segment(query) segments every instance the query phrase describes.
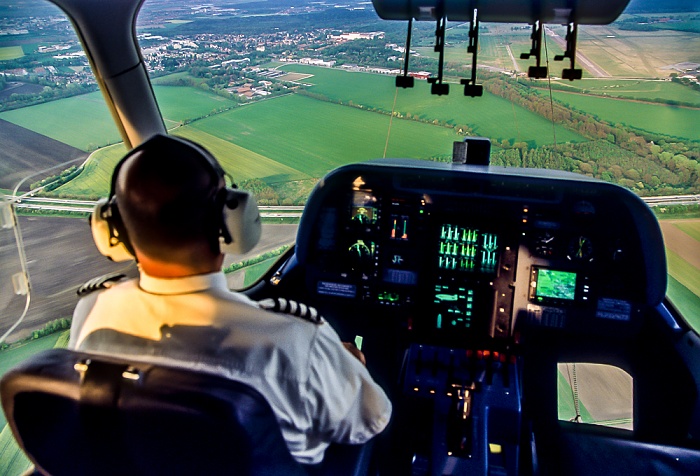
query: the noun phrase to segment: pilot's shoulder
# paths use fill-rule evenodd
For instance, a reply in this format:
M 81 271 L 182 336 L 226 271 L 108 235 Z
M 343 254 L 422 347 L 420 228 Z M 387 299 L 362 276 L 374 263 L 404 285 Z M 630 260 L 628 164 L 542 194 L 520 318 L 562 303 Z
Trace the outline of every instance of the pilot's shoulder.
M 92 279 L 86 282 L 77 289 L 77 294 L 81 298 L 93 292 L 109 288 L 121 281 L 126 279 L 126 275 L 119 273 L 110 273 Z
M 323 319 L 319 312 L 315 308 L 296 301 L 279 297 L 277 298 L 268 298 L 257 302 L 260 308 L 270 311 L 289 315 L 297 317 L 312 323 L 318 325 L 323 323 Z

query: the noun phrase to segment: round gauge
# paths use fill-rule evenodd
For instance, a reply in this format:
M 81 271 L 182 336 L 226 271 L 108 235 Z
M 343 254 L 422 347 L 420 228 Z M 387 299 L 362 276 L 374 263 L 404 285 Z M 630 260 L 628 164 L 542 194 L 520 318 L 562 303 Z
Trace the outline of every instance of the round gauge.
M 535 254 L 542 257 L 549 257 L 554 254 L 555 240 L 555 236 L 551 233 L 546 231 L 538 234 L 535 239 L 534 248 Z
M 369 215 L 369 211 L 365 208 L 361 207 L 357 209 L 356 210 L 355 214 L 352 218 L 352 220 L 361 224 L 368 224 L 372 221 Z
M 567 252 L 567 258 L 571 260 L 582 261 L 593 261 L 593 246 L 592 242 L 587 236 L 579 235 L 570 241 Z
M 374 243 L 370 242 L 365 243 L 365 240 L 358 240 L 350 246 L 348 250 L 350 259 L 354 269 L 357 269 L 366 265 L 372 261 L 374 247 L 375 247 Z

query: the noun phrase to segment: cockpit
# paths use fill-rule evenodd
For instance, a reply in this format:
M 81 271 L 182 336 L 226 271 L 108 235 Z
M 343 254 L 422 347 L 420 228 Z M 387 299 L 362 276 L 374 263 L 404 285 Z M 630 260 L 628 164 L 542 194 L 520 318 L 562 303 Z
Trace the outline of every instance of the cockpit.
M 437 153 L 429 160 L 385 158 L 326 168 L 303 206 L 294 243 L 280 251 L 280 258 L 241 292 L 256 301 L 283 298 L 313 306 L 346 342 L 351 342 L 365 354 L 368 371 L 390 398 L 394 410 L 388 428 L 373 439 L 365 474 L 427 476 L 462 475 L 525 476 L 641 474 L 686 475 L 700 473 L 700 337 L 667 299 L 667 252 L 659 222 L 647 203 L 630 189 L 589 176 L 550 169 L 496 166 L 490 163 L 492 139 L 460 136 L 450 157 Z M 562 79 L 577 80 L 583 75 L 576 51 L 579 24 L 609 24 L 627 7 L 627 1 L 510 1 L 372 0 L 380 18 L 408 22 L 403 63 L 395 81 L 396 91 L 412 88 L 421 75 L 409 74 L 413 21 L 435 22 L 433 53 L 438 57 L 438 74 L 427 78 L 433 97 L 464 92 L 465 101 L 478 101 L 485 92 L 477 76 L 480 22 L 521 23 L 530 31 L 530 50 L 520 57 L 529 61 L 528 78 L 548 77 L 545 24 L 561 25 Z M 134 145 L 166 129 L 141 52 L 131 29 L 140 1 L 126 1 L 98 6 L 115 14 L 114 23 L 84 12 L 99 5 L 83 0 L 56 0 L 76 23 L 108 105 L 127 144 Z M 446 21 L 464 23 L 468 56 L 473 60 L 469 76 L 458 81 L 444 73 Z M 0 225 L 3 240 L 21 242 L 13 212 L 2 203 Z M 29 280 L 13 267 L 11 277 L 13 299 L 28 294 Z M 126 380 L 139 373 L 130 371 L 118 374 Z M 246 160 L 253 162 L 265 157 L 250 153 Z M 184 132 L 201 138 L 210 132 Z M 381 112 L 389 120 L 401 114 Z M 226 142 L 212 133 L 216 145 Z M 11 301 L 12 311 L 23 306 Z

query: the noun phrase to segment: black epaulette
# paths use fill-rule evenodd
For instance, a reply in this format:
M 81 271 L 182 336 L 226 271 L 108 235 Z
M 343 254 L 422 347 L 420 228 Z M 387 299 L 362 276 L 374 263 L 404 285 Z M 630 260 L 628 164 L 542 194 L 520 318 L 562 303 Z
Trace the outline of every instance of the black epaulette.
M 318 325 L 322 323 L 322 317 L 314 307 L 308 306 L 305 304 L 283 298 L 269 298 L 257 302 L 261 308 L 270 311 L 283 313 L 295 316 Z
M 79 287 L 77 291 L 78 296 L 81 297 L 85 296 L 95 291 L 112 287 L 117 282 L 126 277 L 126 275 L 119 273 L 112 273 L 91 279 Z

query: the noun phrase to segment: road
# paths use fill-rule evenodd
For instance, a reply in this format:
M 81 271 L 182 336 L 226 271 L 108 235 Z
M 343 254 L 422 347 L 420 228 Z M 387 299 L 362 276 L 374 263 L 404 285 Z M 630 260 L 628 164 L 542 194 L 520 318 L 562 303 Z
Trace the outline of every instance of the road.
M 69 211 L 87 213 L 91 213 L 97 202 L 93 201 L 36 197 L 23 197 L 19 203 L 14 206 L 19 209 L 43 210 L 58 211 Z M 300 217 L 304 207 L 302 206 L 259 206 L 262 218 L 270 217 Z
M 513 63 L 514 70 L 516 73 L 520 72 L 520 68 L 518 64 L 510 46 L 511 45 L 507 45 L 505 46 L 510 57 Z
M 92 201 L 35 197 L 24 197 L 20 203 L 16 203 L 16 208 L 23 209 L 49 210 L 60 211 L 77 211 L 86 213 L 90 213 L 94 208 L 96 202 Z M 650 206 L 700 204 L 700 194 L 697 195 L 676 195 L 649 197 L 641 197 Z M 300 217 L 304 209 L 304 206 L 259 206 L 262 217 Z
M 595 77 L 611 78 L 610 74 L 587 57 L 579 51 L 577 49 L 576 56 L 576 61 L 578 65 L 582 65 Z M 566 40 L 550 29 L 545 26 L 545 33 L 566 51 Z M 570 68 L 568 62 L 565 67 Z M 564 61 L 568 61 L 567 57 Z

